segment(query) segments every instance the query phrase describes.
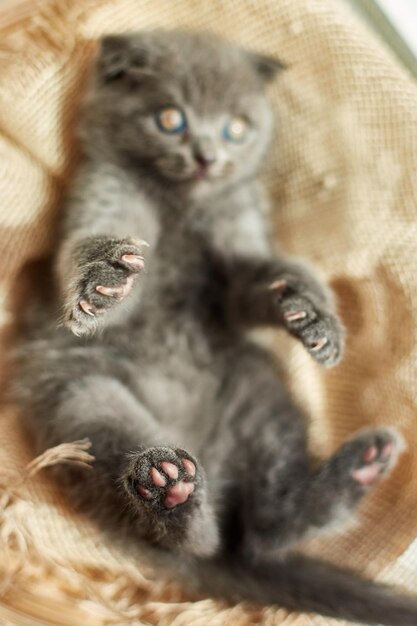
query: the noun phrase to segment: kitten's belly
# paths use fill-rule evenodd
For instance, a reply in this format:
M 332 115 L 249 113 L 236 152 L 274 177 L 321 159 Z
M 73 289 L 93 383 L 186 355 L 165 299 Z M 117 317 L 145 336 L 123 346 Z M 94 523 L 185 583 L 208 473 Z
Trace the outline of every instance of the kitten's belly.
M 210 429 L 210 411 L 218 386 L 218 378 L 216 377 L 215 356 L 210 350 L 202 335 L 188 323 L 180 329 L 167 329 L 163 332 L 158 332 L 155 341 L 146 342 L 148 347 L 139 351 L 138 390 L 142 399 L 155 418 L 163 425 L 172 441 L 196 451 L 202 446 Z

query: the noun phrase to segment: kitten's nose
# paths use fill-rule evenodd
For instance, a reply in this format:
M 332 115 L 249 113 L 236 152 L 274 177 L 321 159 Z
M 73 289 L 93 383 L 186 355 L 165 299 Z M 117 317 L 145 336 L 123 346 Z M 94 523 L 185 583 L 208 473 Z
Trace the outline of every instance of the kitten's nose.
M 195 141 L 193 147 L 193 155 L 198 164 L 202 166 L 207 167 L 214 163 L 216 160 L 216 151 L 215 146 L 213 142 L 210 138 L 204 137 Z

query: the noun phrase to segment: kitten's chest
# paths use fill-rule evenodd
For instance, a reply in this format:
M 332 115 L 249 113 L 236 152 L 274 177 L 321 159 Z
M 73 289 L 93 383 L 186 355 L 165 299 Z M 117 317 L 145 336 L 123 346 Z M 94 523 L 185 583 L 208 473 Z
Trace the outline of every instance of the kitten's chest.
M 217 281 L 212 263 L 204 247 L 192 238 L 178 232 L 177 236 L 161 242 L 155 254 L 155 261 L 147 269 L 147 283 L 142 295 L 141 320 L 137 341 L 140 372 L 138 383 L 141 394 L 152 411 L 167 426 L 175 422 L 175 427 L 188 432 L 200 414 L 202 409 L 212 396 L 217 383 L 214 364 L 217 353 L 218 330 L 214 327 L 219 325 L 219 316 L 214 309 L 222 296 L 213 286 Z
M 220 315 L 225 295 L 224 275 L 211 250 L 209 242 L 197 234 L 186 230 L 180 230 L 177 232 L 169 233 L 161 239 L 155 254 L 147 270 L 146 283 L 144 295 L 146 301 L 145 305 L 151 314 L 152 308 L 158 308 L 170 318 L 165 323 L 171 323 L 174 319 L 182 317 L 200 322 L 196 329 L 210 319 L 214 322 L 220 320 Z

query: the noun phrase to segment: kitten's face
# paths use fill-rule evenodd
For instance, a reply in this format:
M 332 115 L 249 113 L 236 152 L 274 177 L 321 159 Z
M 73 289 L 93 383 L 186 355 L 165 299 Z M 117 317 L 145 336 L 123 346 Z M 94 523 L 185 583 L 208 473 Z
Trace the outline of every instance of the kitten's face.
M 280 68 L 278 62 L 251 54 L 216 39 L 182 33 L 165 33 L 159 32 L 104 39 L 99 65 L 99 80 L 91 102 L 90 124 L 99 121 L 108 143 L 112 148 L 166 185 L 186 191 L 190 196 L 201 197 L 212 194 L 254 173 L 258 167 L 271 137 L 272 129 L 272 115 L 263 94 L 264 83 Z

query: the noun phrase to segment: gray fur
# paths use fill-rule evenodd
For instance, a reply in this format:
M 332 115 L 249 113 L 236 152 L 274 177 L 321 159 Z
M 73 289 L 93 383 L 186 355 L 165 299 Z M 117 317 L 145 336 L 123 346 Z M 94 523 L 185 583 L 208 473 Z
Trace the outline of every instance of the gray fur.
M 268 222 L 268 202 L 256 178 L 272 135 L 272 114 L 264 95 L 264 85 L 281 68 L 279 63 L 207 36 L 155 32 L 104 38 L 86 104 L 82 129 L 85 158 L 67 196 L 54 268 L 54 289 L 50 302 L 42 302 L 42 318 L 33 318 L 20 353 L 19 397 L 40 449 L 88 436 L 96 459 L 92 473 L 65 465 L 54 470 L 58 482 L 69 491 L 76 504 L 99 520 L 104 530 L 131 543 L 141 539 L 181 557 L 174 567 L 186 559 L 188 571 L 216 572 L 206 585 L 210 591 L 320 611 L 326 614 L 406 626 L 416 623 L 417 609 L 396 598 L 402 620 L 385 621 L 374 600 L 384 596 L 377 586 L 370 591 L 349 574 L 337 580 L 321 564 L 302 566 L 288 553 L 305 537 L 331 529 L 350 518 L 357 504 L 370 487 L 354 479 L 355 472 L 371 466 L 381 475 L 392 467 L 400 448 L 400 436 L 385 428 L 360 434 L 328 460 L 315 467 L 308 453 L 304 418 L 284 388 L 274 357 L 248 339 L 247 330 L 263 325 L 279 327 L 292 334 L 321 365 L 333 366 L 342 358 L 343 333 L 330 292 L 304 263 L 282 255 L 272 245 Z M 159 107 L 176 105 L 185 111 L 190 130 L 178 136 L 164 135 L 154 121 Z M 222 138 L 222 130 L 230 115 L 245 116 L 249 121 L 248 135 L 243 143 L 234 145 Z M 191 490 L 188 500 L 169 509 L 167 498 L 176 490 Z M 97 291 L 97 285 L 114 290 L 111 295 Z M 244 574 L 232 573 L 236 560 Z M 343 596 L 355 588 L 349 605 Z

